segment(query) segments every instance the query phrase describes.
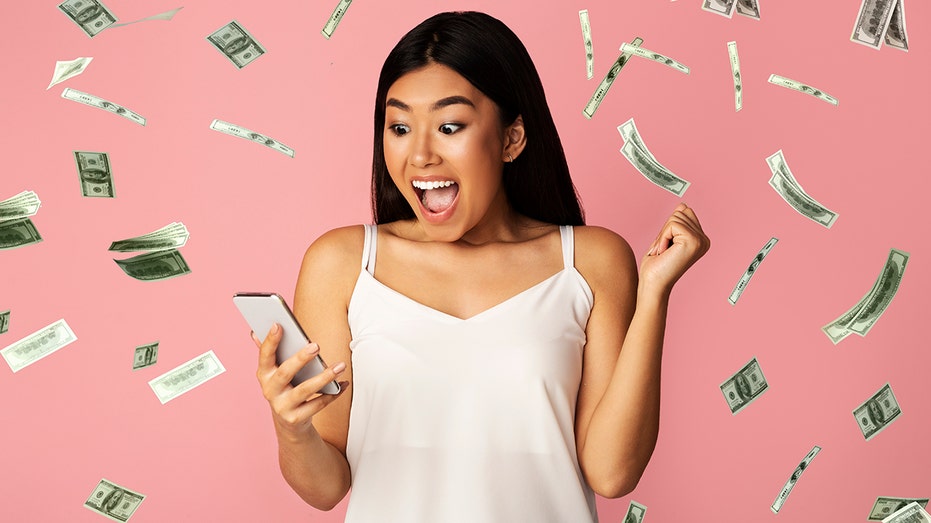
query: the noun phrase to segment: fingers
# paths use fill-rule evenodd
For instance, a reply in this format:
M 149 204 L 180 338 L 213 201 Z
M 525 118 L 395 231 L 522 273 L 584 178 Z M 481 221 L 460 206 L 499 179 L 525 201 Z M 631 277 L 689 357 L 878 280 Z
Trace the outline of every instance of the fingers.
M 281 334 L 281 328 L 276 322 L 271 328 L 263 341 L 259 342 L 254 332 L 252 334 L 253 339 L 259 347 L 258 364 L 257 373 L 261 375 L 266 375 L 275 371 L 276 365 L 276 353 Z
M 651 245 L 647 253 L 648 256 L 658 255 L 662 253 L 674 244 L 686 245 L 692 237 L 697 240 L 698 249 L 706 251 L 710 246 L 710 242 L 705 235 L 695 212 L 683 202 L 678 204 L 671 215 L 664 224 L 656 238 Z

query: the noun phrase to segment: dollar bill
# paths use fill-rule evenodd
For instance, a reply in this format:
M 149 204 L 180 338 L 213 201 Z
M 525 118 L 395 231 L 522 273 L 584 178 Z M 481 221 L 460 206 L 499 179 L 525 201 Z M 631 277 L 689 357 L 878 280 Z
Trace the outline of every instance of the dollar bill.
M 53 86 L 83 73 L 93 58 L 91 57 L 80 57 L 69 61 L 57 61 L 53 73 L 52 78 L 47 88 L 47 90 Z
M 125 26 L 135 24 L 141 22 L 156 20 L 166 21 L 170 21 L 183 7 L 183 6 L 168 11 L 129 22 L 122 23 L 118 23 L 111 26 L 112 28 Z
M 293 158 L 294 156 L 294 150 L 272 138 L 231 123 L 216 119 L 211 123 L 210 128 L 223 133 L 259 143 L 269 148 L 282 153 Z
M 63 98 L 108 111 L 123 117 L 138 124 L 145 126 L 146 122 L 145 118 L 131 110 L 119 105 L 96 96 L 69 88 L 65 88 L 61 96 Z
M 899 510 L 882 520 L 883 523 L 931 523 L 931 515 L 926 511 L 922 507 L 919 503 L 913 502 Z
M 136 370 L 154 365 L 157 361 L 159 343 L 157 340 L 156 342 L 149 344 L 136 347 L 134 351 L 134 357 L 132 370 Z
M 340 0 L 330 17 L 321 31 L 321 33 L 326 39 L 330 39 L 349 7 L 352 0 Z
M 690 185 L 690 182 L 683 180 L 659 164 L 645 151 L 635 146 L 633 142 L 627 141 L 621 149 L 621 152 L 640 173 L 650 181 L 656 185 L 678 196 L 682 196 Z
M 66 0 L 57 6 L 63 12 L 89 36 L 92 38 L 115 23 L 117 19 L 107 7 L 97 0 Z
M 172 223 L 150 233 L 144 235 L 112 242 L 108 250 L 117 252 L 156 251 L 171 249 L 176 249 L 184 246 L 189 238 L 189 232 L 182 222 L 173 222 Z
M 714 13 L 724 16 L 728 18 L 732 18 L 736 5 L 736 0 L 703 0 L 702 10 Z
M 739 59 L 736 41 L 727 42 L 728 53 L 730 61 L 734 87 L 735 103 L 735 111 L 740 111 L 742 107 L 742 83 Z
M 631 55 L 627 53 L 622 52 L 612 66 L 595 91 L 583 110 L 583 114 L 587 119 L 591 119 L 603 101 L 609 89 L 620 72 L 624 67 L 628 61 Z M 641 45 L 644 40 L 637 36 L 630 44 L 636 47 Z
M 151 252 L 122 260 L 114 260 L 121 269 L 128 275 L 133 278 L 144 281 L 152 281 L 168 279 L 190 273 L 191 270 L 178 250 L 170 249 L 161 251 Z
M 587 79 L 593 79 L 593 46 L 590 21 L 588 10 L 579 10 L 579 16 L 586 56 L 586 69 Z
M 736 5 L 736 13 L 740 15 L 759 20 L 760 18 L 759 0 L 737 0 Z
M 0 202 L 0 222 L 13 219 L 22 218 L 35 215 L 40 207 L 41 203 L 37 195 L 34 191 L 24 191 L 15 195 Z
M 114 189 L 108 154 L 103 152 L 73 151 L 81 185 L 83 197 L 104 197 L 111 198 L 115 197 Z
M 732 305 L 736 304 L 758 267 L 779 240 L 773 236 L 760 250 L 739 280 L 735 287 L 728 298 L 728 300 Z
M 852 333 L 847 327 L 860 310 L 862 309 L 873 290 L 862 297 L 854 306 L 832 322 L 822 327 L 822 330 L 829 338 L 835 346 L 842 340 Z
M 884 42 L 891 47 L 908 52 L 908 47 L 904 9 L 904 0 L 897 0 L 895 4 L 888 28 L 884 34 Z
M 7 250 L 37 243 L 43 240 L 32 221 L 27 217 L 11 220 L 7 220 L 0 222 L 0 250 Z
M 817 454 L 821 451 L 821 447 L 816 445 L 805 457 L 800 463 L 787 481 L 774 502 L 770 508 L 773 512 L 778 514 L 795 485 L 805 470 L 809 467 L 811 462 Z
M 207 40 L 229 59 L 237 68 L 241 69 L 255 60 L 266 52 L 265 48 L 255 40 L 251 34 L 239 25 L 237 21 L 233 20 L 208 36 Z
M 720 388 L 733 415 L 735 415 L 762 395 L 769 387 L 756 358 L 754 357 L 736 373 L 722 383 Z
M 772 173 L 769 183 L 774 189 L 788 204 L 805 217 L 830 229 L 838 217 L 836 212 L 829 210 L 806 193 L 791 172 L 781 149 L 766 159 L 767 163 Z
M 894 8 L 899 0 L 862 0 L 860 9 L 851 37 L 851 41 L 862 44 L 875 49 L 880 49 L 885 35 L 892 19 Z
M 655 161 L 655 156 L 650 152 L 642 138 L 636 126 L 633 118 L 632 118 L 622 124 L 617 128 L 620 135 L 625 142 L 629 141 L 633 143 L 635 146 L 643 151 Z
M 881 389 L 865 402 L 853 410 L 853 414 L 866 441 L 870 440 L 882 431 L 901 415 L 901 410 L 889 383 L 886 383 Z
M 8 332 L 11 314 L 11 310 L 8 310 L 0 312 L 0 334 Z
M 139 506 L 146 496 L 118 485 L 105 479 L 101 479 L 96 487 L 84 504 L 85 508 L 118 522 L 127 522 Z
M 188 361 L 150 381 L 149 384 L 162 404 L 174 399 L 224 372 L 225 369 L 213 351 L 209 351 Z
M 673 59 L 666 56 L 644 48 L 626 43 L 621 45 L 621 51 L 627 53 L 660 63 L 678 71 L 688 74 L 690 73 L 690 68 Z
M 3 357 L 14 373 L 53 353 L 77 340 L 76 336 L 64 319 L 61 319 L 13 343 L 0 351 Z
M 628 507 L 627 511 L 622 523 L 643 523 L 644 518 L 647 507 L 641 504 L 631 500 Z
M 857 312 L 853 318 L 846 326 L 851 332 L 865 336 L 889 305 L 897 292 L 909 259 L 909 254 L 903 251 L 892 248 L 881 273 L 863 306 Z
M 929 498 L 908 498 L 886 497 L 878 497 L 871 510 L 868 520 L 873 521 L 879 521 L 902 509 L 912 503 L 917 503 L 921 508 L 926 508 L 929 502 Z
M 768 81 L 773 84 L 781 86 L 804 93 L 836 106 L 838 105 L 838 100 L 832 96 L 818 89 L 791 79 L 786 78 L 772 73 Z

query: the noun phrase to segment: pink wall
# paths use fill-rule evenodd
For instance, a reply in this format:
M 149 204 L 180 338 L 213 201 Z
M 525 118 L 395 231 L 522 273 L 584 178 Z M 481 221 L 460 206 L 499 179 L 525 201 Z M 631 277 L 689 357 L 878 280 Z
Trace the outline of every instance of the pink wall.
M 928 163 L 931 9 L 927 2 L 907 1 L 910 52 L 870 49 L 849 41 L 859 1 L 762 0 L 762 21 L 702 12 L 699 0 L 557 2 L 446 1 L 356 2 L 328 42 L 319 33 L 337 2 L 208 1 L 186 6 L 171 22 L 154 21 L 108 30 L 91 40 L 56 8 L 57 1 L 14 2 L 8 31 L 0 112 L 4 163 L 0 199 L 33 189 L 44 203 L 33 220 L 45 241 L 0 253 L 0 310 L 12 309 L 11 329 L 0 337 L 0 348 L 65 317 L 79 341 L 15 374 L 0 364 L 0 492 L 2 521 L 102 521 L 81 505 L 102 477 L 148 495 L 131 521 L 341 521 L 344 505 L 326 514 L 305 506 L 280 478 L 270 417 L 254 377 L 255 349 L 230 298 L 237 290 L 274 290 L 291 299 L 301 255 L 309 242 L 331 227 L 368 221 L 372 98 L 381 61 L 402 33 L 440 9 L 476 9 L 501 18 L 523 39 L 539 68 L 590 223 L 612 227 L 642 253 L 679 199 L 645 181 L 618 152 L 622 144 L 615 127 L 632 116 L 658 160 L 693 184 L 683 199 L 697 210 L 714 248 L 678 285 L 671 307 L 665 355 L 661 433 L 653 459 L 636 491 L 621 500 L 598 500 L 603 521 L 620 521 L 631 498 L 648 506 L 647 521 L 864 521 L 877 496 L 931 497 L 928 371 L 931 357 L 920 311 L 931 310 L 928 219 Z M 182 251 L 193 273 L 163 282 L 139 282 L 120 272 L 107 249 L 111 241 L 148 232 L 175 220 L 185 222 L 192 236 Z M 868 291 L 893 246 L 912 254 L 899 294 L 867 337 L 852 336 L 834 347 L 820 330 Z M 830 231 L 798 215 L 769 186 L 765 158 L 780 148 L 806 191 L 841 216 Z M 146 384 L 150 379 L 212 348 L 228 372 L 163 406 Z M 692 68 L 689 76 L 641 59 L 631 59 L 591 122 L 580 112 L 624 42 L 639 34 L 646 48 L 670 55 Z M 109 151 L 115 177 L 116 199 L 82 198 L 71 151 Z M 718 385 L 755 355 L 772 389 L 735 417 L 727 407 Z M 850 412 L 889 381 L 904 414 L 876 438 L 865 442 Z M 267 54 L 238 71 L 204 37 L 235 18 L 267 48 Z M 266 133 L 297 150 L 294 158 L 209 130 L 215 117 Z M 66 86 L 119 102 L 149 119 L 145 127 L 59 97 Z M 735 307 L 726 298 L 759 248 L 773 235 L 780 239 Z M 814 444 L 823 447 L 777 516 L 768 509 L 790 474 Z M 771 72 L 810 83 L 840 99 L 837 107 L 767 83 Z M 110 0 L 105 3 L 127 22 L 176 7 L 177 3 Z M 85 74 L 45 91 L 55 60 L 95 57 Z M 744 108 L 735 114 L 726 41 L 737 40 L 744 77 Z M 591 12 L 596 78 L 587 81 L 578 10 Z M 134 346 L 161 340 L 158 365 L 131 372 Z

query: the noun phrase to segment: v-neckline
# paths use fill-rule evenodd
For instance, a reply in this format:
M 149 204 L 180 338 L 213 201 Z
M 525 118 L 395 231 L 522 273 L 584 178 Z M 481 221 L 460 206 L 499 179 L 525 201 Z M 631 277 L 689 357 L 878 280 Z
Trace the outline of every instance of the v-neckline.
M 463 318 L 440 310 L 425 304 L 408 296 L 376 279 L 373 275 L 363 268 L 360 275 L 368 278 L 379 287 L 400 298 L 433 314 L 458 322 L 467 322 L 490 313 L 503 307 L 521 297 L 539 288 L 556 279 L 567 272 L 574 269 L 574 267 L 565 267 L 543 280 L 497 303 L 470 316 Z

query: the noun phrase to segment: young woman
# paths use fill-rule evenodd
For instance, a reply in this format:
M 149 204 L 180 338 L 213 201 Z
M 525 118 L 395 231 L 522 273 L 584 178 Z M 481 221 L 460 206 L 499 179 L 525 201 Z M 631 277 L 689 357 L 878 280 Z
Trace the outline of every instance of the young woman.
M 676 208 L 641 261 L 639 278 L 634 255 L 625 240 L 607 229 L 586 226 L 538 74 L 523 44 L 502 22 L 479 12 L 436 14 L 403 37 L 385 61 L 376 93 L 373 186 L 374 226 L 353 226 L 327 232 L 308 248 L 300 271 L 294 300 L 296 316 L 313 341 L 303 352 L 277 366 L 274 359 L 281 328 L 274 328 L 260 345 L 257 375 L 272 411 L 282 473 L 294 490 L 311 506 L 330 510 L 352 489 L 346 521 L 543 521 L 596 521 L 594 494 L 619 498 L 634 489 L 652 454 L 658 431 L 661 357 L 668 299 L 674 283 L 710 246 L 693 211 L 682 203 Z M 320 351 L 330 369 L 296 387 L 289 386 L 292 376 Z M 332 379 L 342 380 L 346 393 L 336 396 L 317 394 Z

